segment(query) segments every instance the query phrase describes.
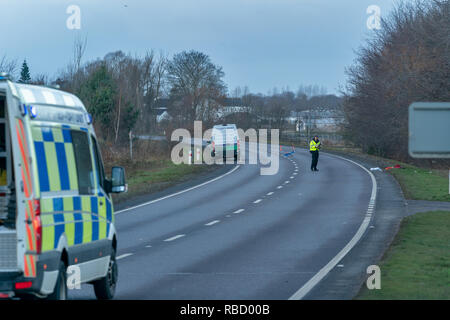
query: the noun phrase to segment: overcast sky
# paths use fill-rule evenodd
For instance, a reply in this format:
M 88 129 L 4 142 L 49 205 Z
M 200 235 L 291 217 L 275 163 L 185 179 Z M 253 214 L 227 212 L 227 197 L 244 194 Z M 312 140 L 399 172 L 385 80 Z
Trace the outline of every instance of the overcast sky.
M 223 67 L 226 75 L 225 80 L 230 90 L 237 86 L 248 86 L 252 92 L 266 93 L 273 88 L 288 87 L 295 92 L 300 84 L 316 84 L 326 86 L 329 92 L 336 93 L 341 85 L 345 84 L 345 67 L 350 65 L 355 57 L 354 52 L 372 32 L 365 24 L 370 15 L 365 12 L 369 5 L 380 6 L 382 16 L 386 15 L 393 6 L 394 0 L 144 0 L 38 0 L 0 0 L 1 8 L 0 30 L 2 34 L 0 39 L 0 57 L 5 54 L 10 58 L 17 58 L 21 63 L 26 57 L 32 74 L 47 73 L 52 77 L 69 62 L 72 53 L 74 38 L 87 36 L 88 44 L 84 61 L 104 56 L 108 52 L 119 50 L 135 54 L 141 54 L 150 49 L 161 50 L 170 56 L 180 51 L 194 49 L 209 54 L 213 62 Z M 66 11 L 71 4 L 81 8 L 81 29 L 69 30 L 65 24 L 69 16 Z

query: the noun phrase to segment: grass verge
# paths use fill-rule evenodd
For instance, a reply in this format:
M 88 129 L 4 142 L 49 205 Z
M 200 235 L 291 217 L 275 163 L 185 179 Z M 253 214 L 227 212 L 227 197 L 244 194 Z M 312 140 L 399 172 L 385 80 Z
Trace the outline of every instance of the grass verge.
M 217 166 L 209 166 L 205 164 L 199 165 L 188 165 L 184 164 L 176 165 L 171 160 L 160 160 L 156 161 L 152 161 L 145 166 L 141 166 L 137 169 L 127 170 L 128 193 L 114 195 L 114 203 L 119 203 L 133 198 L 137 196 L 159 191 L 166 188 L 189 179 L 200 173 L 206 172 L 214 170 Z
M 420 213 L 405 218 L 393 243 L 380 263 L 381 275 L 381 290 L 368 290 L 365 285 L 356 299 L 409 299 L 450 299 L 450 211 L 433 211 L 431 212 Z
M 446 178 L 440 170 L 436 170 L 424 169 L 402 163 L 402 169 L 394 169 L 390 171 L 402 187 L 406 199 L 437 201 L 450 201 L 449 186 L 448 178 Z

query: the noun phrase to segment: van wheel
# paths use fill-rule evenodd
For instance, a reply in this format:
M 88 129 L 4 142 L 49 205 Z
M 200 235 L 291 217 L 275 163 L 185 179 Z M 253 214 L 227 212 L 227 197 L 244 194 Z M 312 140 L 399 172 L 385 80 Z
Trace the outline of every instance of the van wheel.
M 60 261 L 58 276 L 54 291 L 54 292 L 47 297 L 50 300 L 67 300 L 67 278 L 66 267 L 63 261 Z
M 110 260 L 108 268 L 107 275 L 104 277 L 94 282 L 93 281 L 95 296 L 96 294 L 97 299 L 102 300 L 109 300 L 114 297 L 118 276 L 118 267 L 116 261 L 115 255 L 115 251 L 116 250 L 112 249 Z

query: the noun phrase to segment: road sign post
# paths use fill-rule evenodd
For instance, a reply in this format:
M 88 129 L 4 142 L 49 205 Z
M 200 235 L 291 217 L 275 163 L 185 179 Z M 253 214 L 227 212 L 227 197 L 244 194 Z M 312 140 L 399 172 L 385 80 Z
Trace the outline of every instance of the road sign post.
M 414 102 L 409 107 L 409 153 L 412 158 L 450 158 L 450 102 Z M 450 193 L 450 169 L 449 171 L 449 195 Z

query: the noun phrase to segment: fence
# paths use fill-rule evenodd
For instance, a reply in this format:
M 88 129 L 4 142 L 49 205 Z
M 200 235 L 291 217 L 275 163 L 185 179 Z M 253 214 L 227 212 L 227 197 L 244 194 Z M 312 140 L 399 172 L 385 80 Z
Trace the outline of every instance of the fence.
M 345 143 L 343 135 L 339 133 L 325 132 L 322 133 L 318 132 L 312 132 L 309 135 L 305 132 L 282 132 L 280 135 L 280 140 L 288 142 L 294 142 L 298 144 L 303 144 L 307 146 L 314 135 L 318 135 L 320 140 L 328 144 L 337 145 L 341 145 Z

